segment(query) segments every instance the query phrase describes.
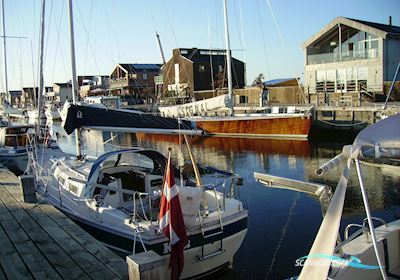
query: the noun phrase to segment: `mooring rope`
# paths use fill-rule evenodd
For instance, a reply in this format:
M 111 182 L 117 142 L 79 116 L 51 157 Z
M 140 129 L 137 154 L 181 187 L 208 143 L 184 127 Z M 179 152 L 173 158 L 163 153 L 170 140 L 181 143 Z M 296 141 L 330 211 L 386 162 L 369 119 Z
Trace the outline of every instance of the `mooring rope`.
M 321 120 L 317 120 L 319 121 L 326 124 L 334 126 L 341 126 L 346 127 L 357 126 L 365 124 L 369 123 L 365 121 L 366 122 L 362 122 L 351 124 L 343 124 L 335 123 L 327 121 Z
M 282 230 L 282 234 L 274 253 L 272 258 L 271 263 L 266 274 L 265 280 L 266 279 L 268 279 L 268 277 L 273 267 L 276 260 L 277 253 L 278 253 L 282 244 L 284 239 L 287 232 L 288 227 L 291 221 L 293 216 L 295 213 L 295 209 L 297 205 L 297 202 L 301 196 L 302 195 L 298 192 L 296 192 L 296 194 L 293 200 L 293 202 L 289 210 L 288 217 L 286 224 L 283 226 Z

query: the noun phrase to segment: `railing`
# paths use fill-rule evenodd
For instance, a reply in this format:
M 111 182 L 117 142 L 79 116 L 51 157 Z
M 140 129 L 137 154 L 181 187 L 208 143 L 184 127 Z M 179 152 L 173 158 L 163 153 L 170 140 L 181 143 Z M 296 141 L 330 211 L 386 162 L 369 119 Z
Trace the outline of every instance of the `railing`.
M 378 51 L 377 47 L 372 49 L 357 50 L 341 52 L 341 56 L 339 53 L 326 53 L 310 55 L 307 56 L 307 65 L 318 64 L 329 63 L 349 61 L 368 59 L 374 59 L 378 57 Z

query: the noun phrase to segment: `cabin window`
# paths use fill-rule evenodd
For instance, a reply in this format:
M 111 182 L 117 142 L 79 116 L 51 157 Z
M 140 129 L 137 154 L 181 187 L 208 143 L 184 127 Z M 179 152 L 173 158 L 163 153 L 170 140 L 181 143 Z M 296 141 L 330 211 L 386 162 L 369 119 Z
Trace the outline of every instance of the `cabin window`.
M 59 176 L 58 179 L 59 184 L 63 186 L 65 185 L 65 178 L 64 178 L 61 176 Z
M 69 186 L 69 191 L 74 192 L 72 193 L 78 194 L 78 187 L 75 185 L 70 183 Z
M 148 78 L 148 77 L 147 73 L 143 73 L 143 77 L 142 75 L 143 80 L 147 80 Z

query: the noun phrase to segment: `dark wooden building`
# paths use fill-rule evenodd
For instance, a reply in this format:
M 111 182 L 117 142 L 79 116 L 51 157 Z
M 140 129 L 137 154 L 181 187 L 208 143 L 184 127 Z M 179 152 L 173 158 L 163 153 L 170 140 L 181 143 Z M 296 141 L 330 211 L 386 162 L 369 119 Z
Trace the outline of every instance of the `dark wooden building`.
M 133 98 L 139 102 L 148 101 L 146 102 L 151 102 L 151 100 L 155 99 L 154 92 L 155 83 L 154 82 L 154 77 L 159 75 L 161 66 L 160 64 L 117 64 L 113 70 L 110 76 L 110 89 L 114 95 L 129 95 Z
M 216 49 L 179 48 L 173 50 L 173 56 L 163 67 L 162 71 L 163 75 L 163 93 L 166 94 L 169 92 L 179 95 L 193 96 L 193 93 L 199 91 L 207 91 L 227 87 L 226 54 L 226 50 Z M 232 57 L 232 75 L 234 88 L 243 88 L 245 85 L 245 63 Z

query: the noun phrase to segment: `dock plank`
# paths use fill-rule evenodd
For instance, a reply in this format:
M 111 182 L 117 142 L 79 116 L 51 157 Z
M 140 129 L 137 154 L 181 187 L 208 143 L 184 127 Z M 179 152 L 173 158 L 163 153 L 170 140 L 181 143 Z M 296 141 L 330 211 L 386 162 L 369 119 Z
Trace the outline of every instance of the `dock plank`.
M 6 276 L 0 264 L 0 280 L 6 280 Z
M 37 246 L 57 272 L 61 274 L 66 279 L 89 279 L 88 275 L 74 262 L 72 258 L 65 253 L 63 249 L 55 245 L 53 240 L 32 218 L 29 214 L 22 209 L 20 204 L 15 200 L 13 196 L 6 192 L 2 191 L 0 193 L 0 199 L 4 201 L 10 211 L 16 220 L 22 227 L 31 239 Z M 9 186 L 2 189 L 8 190 Z
M 23 195 L 18 178 L 7 169 L 0 166 L 0 280 L 9 279 L 128 279 L 128 269 L 125 261 L 96 240 L 61 212 L 53 206 L 40 203 L 36 204 L 23 202 Z
M 64 230 L 60 230 L 60 226 L 58 225 L 39 208 L 41 207 L 37 207 L 29 210 L 29 212 L 32 216 L 41 226 L 53 239 L 67 254 L 71 256 L 80 267 L 87 272 L 90 267 L 95 267 L 91 271 L 98 273 L 104 277 L 108 279 L 115 275 L 106 267 L 101 264 L 93 255 L 88 252 L 65 231 Z M 88 273 L 91 278 L 92 275 Z
M 18 253 L 10 240 L 4 231 L 2 226 L 0 226 L 0 265 L 2 269 L 8 276 L 7 278 L 14 279 L 33 279 L 29 271 L 19 256 Z
M 23 261 L 26 265 L 35 278 L 40 279 L 61 279 L 57 273 L 50 265 L 47 260 L 43 257 L 41 253 L 30 239 L 26 233 L 22 228 L 15 220 L 9 211 L 1 213 L 0 221 L 6 233 L 9 237 L 21 257 Z M 6 208 L 2 200 L 0 200 L 0 208 Z
M 86 249 L 90 252 L 101 262 L 105 265 L 117 275 L 121 278 L 126 279 L 128 278 L 128 270 L 127 266 L 125 262 L 121 262 L 121 258 L 115 254 L 110 255 L 110 250 L 95 240 L 76 224 L 72 221 L 66 216 L 58 211 L 54 211 L 54 207 L 44 204 L 38 206 L 45 212 L 60 226 L 67 230 L 70 234 L 77 242 L 86 247 Z

